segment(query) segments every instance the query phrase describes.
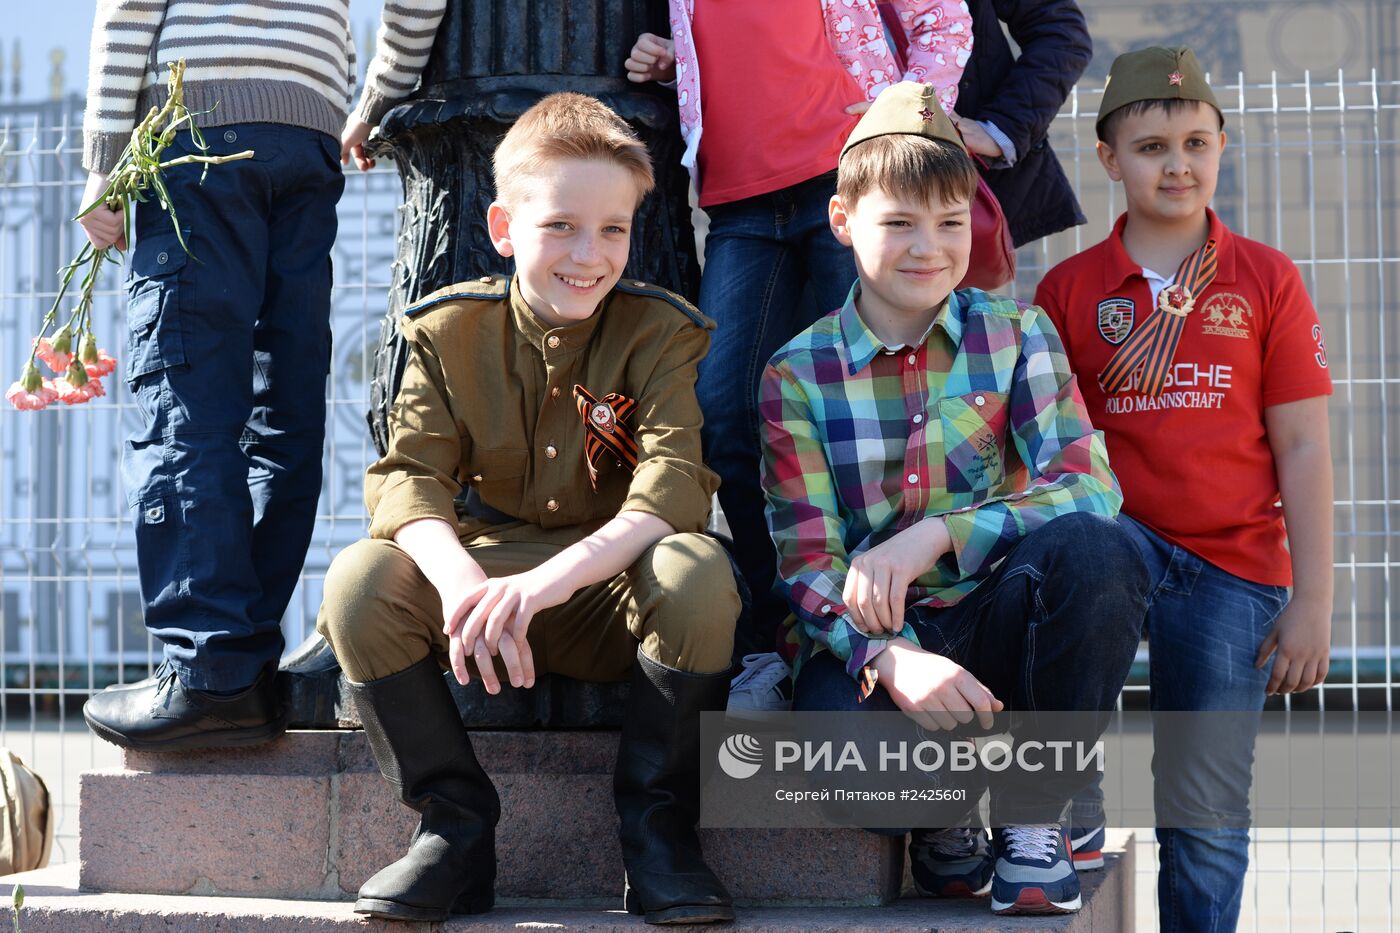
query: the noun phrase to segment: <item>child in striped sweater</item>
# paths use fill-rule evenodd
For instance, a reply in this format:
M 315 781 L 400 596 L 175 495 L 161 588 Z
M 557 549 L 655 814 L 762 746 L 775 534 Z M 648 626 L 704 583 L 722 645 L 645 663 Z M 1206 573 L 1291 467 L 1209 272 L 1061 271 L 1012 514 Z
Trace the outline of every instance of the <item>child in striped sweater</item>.
M 84 132 L 84 167 L 91 172 L 83 204 L 98 198 L 138 119 L 164 99 L 163 77 L 172 61 L 186 60 L 185 94 L 213 154 L 253 149 L 254 158 L 222 165 L 202 180 L 198 165 L 172 166 L 165 175 L 182 231 L 155 204 L 136 208 L 128 264 L 129 332 L 124 374 L 138 421 L 121 460 L 133 520 L 146 626 L 165 644 L 163 669 L 147 681 L 98 694 L 85 705 L 86 720 L 100 736 L 127 747 L 168 749 L 254 743 L 276 737 L 284 726 L 271 677 L 283 646 L 280 625 L 310 542 L 320 490 L 330 338 L 331 260 L 341 193 L 342 128 L 376 120 L 395 100 L 407 94 L 428 52 L 446 0 L 397 0 L 385 8 L 377 55 L 352 118 L 355 66 L 347 0 L 104 0 L 96 7 Z M 126 248 L 126 217 L 102 207 L 80 220 L 94 246 Z M 164 154 L 169 160 L 194 150 L 190 135 L 184 132 Z M 202 261 L 189 262 L 179 234 Z

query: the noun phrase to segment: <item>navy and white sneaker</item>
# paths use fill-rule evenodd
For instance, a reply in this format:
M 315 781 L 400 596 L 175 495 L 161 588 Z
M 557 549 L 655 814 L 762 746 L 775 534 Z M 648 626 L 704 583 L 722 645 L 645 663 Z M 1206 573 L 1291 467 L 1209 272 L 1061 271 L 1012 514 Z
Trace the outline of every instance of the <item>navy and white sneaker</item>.
M 993 914 L 1055 914 L 1076 912 L 1081 908 L 1080 884 L 1069 854 L 1068 833 L 1061 824 L 1010 826 L 997 829 L 993 832 L 994 874 L 991 893 Z
M 1077 871 L 1099 870 L 1104 867 L 1103 849 L 1105 838 L 1105 825 L 1101 823 L 1095 826 L 1083 827 L 1072 827 L 1070 833 L 1070 847 L 1073 864 Z
M 909 846 L 912 877 L 916 891 L 922 897 L 983 897 L 991 892 L 993 865 L 987 832 L 979 828 L 956 827 L 944 829 L 916 829 L 912 831 Z

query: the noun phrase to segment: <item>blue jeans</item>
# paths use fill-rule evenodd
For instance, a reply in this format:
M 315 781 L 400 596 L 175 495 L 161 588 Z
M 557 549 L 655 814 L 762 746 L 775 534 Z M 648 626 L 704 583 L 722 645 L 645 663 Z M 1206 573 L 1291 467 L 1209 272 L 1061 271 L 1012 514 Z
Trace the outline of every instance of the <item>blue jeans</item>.
M 1089 513 L 1073 513 L 1056 518 L 1025 537 L 990 575 L 958 603 L 946 608 L 913 607 L 904 616 L 924 649 L 950 658 L 970 672 L 1012 711 L 1112 711 L 1126 679 L 1139 641 L 1149 579 L 1132 543 L 1112 519 Z M 878 688 L 863 702 L 843 663 L 829 652 L 820 652 L 802 666 L 794 689 L 793 710 L 898 710 L 888 692 Z M 994 825 L 1058 821 L 1072 797 L 1093 779 L 1089 772 L 1047 770 L 1034 798 L 1022 789 L 1012 810 L 998 796 L 998 774 L 991 775 L 991 814 Z M 1107 714 L 1082 735 L 1057 737 L 1093 744 L 1107 724 Z
M 202 185 L 198 164 L 168 169 L 167 184 L 193 258 L 187 256 L 167 215 L 153 200 L 137 206 L 129 279 L 129 329 L 125 375 L 139 419 L 122 457 L 123 481 L 133 516 L 146 627 L 164 643 L 165 657 L 188 686 L 226 692 L 246 686 L 283 651 L 280 623 L 306 556 L 321 488 L 326 382 L 330 361 L 330 251 L 336 235 L 336 205 L 344 185 L 337 141 L 318 131 L 266 122 L 215 127 L 204 132 L 213 154 L 254 149 L 254 159 L 210 167 Z M 195 151 L 183 131 L 165 158 Z
M 1157 830 L 1160 866 L 1158 884 L 1160 926 L 1163 933 L 1225 933 L 1236 929 L 1248 856 L 1248 824 L 1254 738 L 1272 665 L 1253 667 L 1258 650 L 1288 601 L 1287 588 L 1242 580 L 1166 540 L 1125 515 L 1119 521 L 1137 545 L 1153 579 L 1146 624 L 1150 654 L 1150 700 L 1153 711 L 1240 711 L 1256 715 L 1229 717 L 1229 741 L 1212 736 L 1194 742 L 1177 735 L 1166 761 L 1160 747 L 1154 755 L 1154 790 L 1159 822 L 1205 826 L 1216 822 L 1220 828 L 1184 828 L 1168 825 Z M 1099 786 L 1075 798 L 1074 815 L 1077 826 L 1095 825 L 1103 819 Z
M 718 323 L 709 352 L 699 367 L 697 394 L 704 417 L 702 436 L 705 461 L 722 478 L 718 496 L 735 543 L 735 556 L 754 601 L 753 623 L 736 631 L 735 654 L 774 650 L 777 625 L 787 613 L 784 601 L 772 593 L 777 559 L 766 525 L 760 475 L 759 421 L 756 400 L 759 381 L 769 359 L 784 344 L 824 314 L 842 306 L 857 275 L 851 251 L 837 242 L 828 225 L 827 205 L 835 190 L 835 171 L 771 193 L 706 208 L 710 220 L 699 300 L 699 309 Z

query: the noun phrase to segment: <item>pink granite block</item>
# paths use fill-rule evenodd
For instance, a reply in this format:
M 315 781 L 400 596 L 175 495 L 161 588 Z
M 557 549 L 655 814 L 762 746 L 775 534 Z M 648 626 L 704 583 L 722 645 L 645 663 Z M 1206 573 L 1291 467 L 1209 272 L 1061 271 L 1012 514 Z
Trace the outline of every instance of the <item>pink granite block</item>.
M 500 731 L 473 731 L 471 738 L 478 757 L 485 769 L 492 774 L 522 773 L 527 774 L 599 774 L 611 776 L 616 762 L 619 733 L 604 731 Z
M 335 782 L 333 818 L 335 829 L 330 858 L 341 891 L 353 894 L 366 879 L 380 868 L 399 858 L 406 850 L 417 821 L 417 814 L 399 802 L 388 784 L 377 772 L 355 771 L 340 774 Z
M 606 775 L 524 774 L 505 775 L 495 780 L 502 800 L 502 819 L 497 833 L 498 890 L 503 897 L 560 898 L 568 899 L 621 897 L 623 872 L 610 768 Z
M 621 862 L 610 778 L 585 775 L 506 775 L 495 778 L 503 815 L 497 830 L 498 892 L 499 897 L 550 898 L 572 900 L 613 895 L 621 891 Z M 400 857 L 405 852 L 418 816 L 396 800 L 388 784 L 376 774 L 354 772 L 341 775 L 337 783 L 337 832 L 332 858 L 342 890 L 353 893 L 375 871 Z
M 75 866 L 69 864 L 0 879 L 0 903 L 8 904 L 13 883 L 23 883 L 27 893 L 21 922 L 24 933 L 166 933 L 301 933 L 443 933 L 537 929 L 584 931 L 639 931 L 648 929 L 641 919 L 614 909 L 577 909 L 531 904 L 504 905 L 485 915 L 453 918 L 444 924 L 399 923 L 359 919 L 349 901 L 313 901 L 264 898 L 93 893 L 78 890 Z M 1124 887 L 1133 885 L 1131 836 L 1127 837 L 1120 854 L 1113 855 L 1114 841 L 1109 841 L 1105 870 L 1084 877 L 1084 910 L 1072 916 L 995 918 L 986 899 L 904 900 L 883 907 L 739 908 L 737 922 L 729 929 L 770 933 L 888 933 L 911 930 L 934 930 L 944 933 L 1130 933 L 1135 927 L 1132 900 L 1120 900 Z M 9 909 L 0 907 L 0 930 L 10 927 Z
M 153 893 L 235 893 L 277 896 L 314 896 L 326 888 L 329 823 L 330 781 L 328 777 L 257 775 L 189 775 L 91 771 L 80 778 L 80 838 L 81 884 L 88 889 Z
M 623 871 L 610 775 L 512 774 L 495 776 L 503 814 L 497 830 L 498 895 L 503 898 L 536 898 L 575 901 L 619 896 Z M 872 904 L 897 897 L 902 855 L 896 840 L 859 831 L 789 830 L 704 830 L 701 839 L 711 865 L 737 898 L 751 902 Z M 346 773 L 338 780 L 336 849 L 333 856 L 342 889 L 350 893 L 379 868 L 398 858 L 405 851 L 417 816 L 396 801 L 387 783 L 374 774 Z
M 123 751 L 123 766 L 130 771 L 170 774 L 249 774 L 326 775 L 336 768 L 341 738 L 352 733 L 332 731 L 287 732 L 280 738 L 263 745 L 245 748 L 214 749 L 174 752 Z
M 618 739 L 617 732 L 556 731 L 544 732 L 474 730 L 469 733 L 474 751 L 484 768 L 492 775 L 509 773 L 552 774 L 611 774 L 616 760 Z M 363 732 L 357 730 L 340 734 L 340 771 L 377 770 Z
M 802 905 L 812 903 L 879 904 L 897 898 L 903 866 L 902 839 L 853 830 L 783 829 L 704 829 L 700 834 L 707 862 L 739 901 Z

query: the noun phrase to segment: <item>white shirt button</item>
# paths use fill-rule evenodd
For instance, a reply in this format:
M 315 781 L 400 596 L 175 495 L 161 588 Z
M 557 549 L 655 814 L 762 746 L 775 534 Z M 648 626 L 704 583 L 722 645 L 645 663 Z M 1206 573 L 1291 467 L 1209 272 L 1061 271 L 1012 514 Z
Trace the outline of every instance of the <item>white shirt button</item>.
M 832 608 L 830 604 L 824 604 L 821 608 L 821 612 L 824 614 L 830 612 Z
M 918 482 L 919 478 L 917 474 L 912 473 L 907 477 L 909 484 L 914 484 Z
M 915 364 L 917 359 L 916 355 L 911 353 L 907 358 L 907 362 L 911 365 Z
M 985 397 L 979 394 L 975 397 L 974 401 L 977 406 L 983 406 L 985 402 Z
M 912 419 L 914 424 L 921 424 L 923 420 L 923 414 L 915 414 Z

